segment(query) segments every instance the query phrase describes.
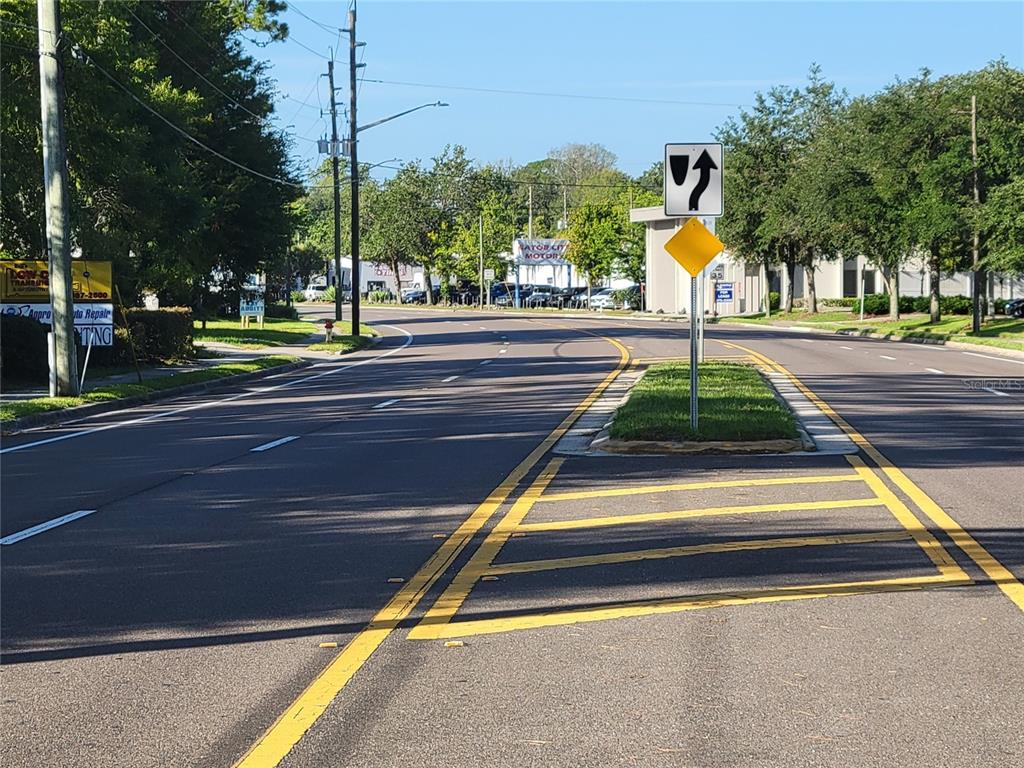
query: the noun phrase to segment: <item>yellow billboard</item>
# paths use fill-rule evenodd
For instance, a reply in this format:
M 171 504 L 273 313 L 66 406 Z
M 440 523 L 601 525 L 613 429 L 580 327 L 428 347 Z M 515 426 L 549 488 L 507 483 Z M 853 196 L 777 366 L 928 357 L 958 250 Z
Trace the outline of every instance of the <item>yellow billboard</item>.
M 0 303 L 18 302 L 33 303 L 50 303 L 49 267 L 46 261 L 0 259 Z M 72 260 L 72 286 L 75 302 L 112 302 L 112 265 L 111 261 Z

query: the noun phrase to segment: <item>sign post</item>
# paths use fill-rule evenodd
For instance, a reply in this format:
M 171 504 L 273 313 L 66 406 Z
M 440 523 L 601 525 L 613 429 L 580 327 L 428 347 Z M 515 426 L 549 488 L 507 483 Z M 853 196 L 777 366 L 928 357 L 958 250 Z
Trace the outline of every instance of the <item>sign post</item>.
M 698 279 L 709 262 L 722 251 L 724 246 L 714 233 L 714 218 L 723 215 L 723 185 L 722 181 L 723 149 L 721 144 L 665 144 L 664 191 L 664 207 L 666 218 L 688 218 L 683 226 L 665 245 L 665 249 L 690 275 L 690 425 L 693 432 L 698 430 L 698 365 L 702 355 L 703 328 L 702 305 L 698 293 Z M 712 230 L 705 226 L 698 217 L 711 217 Z M 702 279 L 699 287 L 705 287 Z

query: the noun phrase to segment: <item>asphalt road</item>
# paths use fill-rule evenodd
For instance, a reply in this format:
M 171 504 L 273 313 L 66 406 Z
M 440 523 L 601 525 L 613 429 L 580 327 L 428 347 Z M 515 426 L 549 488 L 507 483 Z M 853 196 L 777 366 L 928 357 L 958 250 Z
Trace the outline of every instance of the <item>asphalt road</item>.
M 0 533 L 5 536 L 80 510 L 92 513 L 0 549 L 2 732 L 0 760 L 4 766 L 408 765 L 1005 766 L 1024 762 L 1024 607 L 1011 599 L 1015 579 L 1024 578 L 1024 397 L 998 381 L 1024 377 L 1024 362 L 945 348 L 721 326 L 709 330 L 707 354 L 736 354 L 734 343 L 766 355 L 793 373 L 910 479 L 903 488 L 870 460 L 832 456 L 674 458 L 561 456 L 548 450 L 585 398 L 615 375 L 625 352 L 640 360 L 686 354 L 684 326 L 623 318 L 572 319 L 492 313 L 373 310 L 368 317 L 386 337 L 373 349 L 229 391 L 179 399 L 3 440 Z M 997 583 L 921 508 L 926 494 L 1010 574 Z

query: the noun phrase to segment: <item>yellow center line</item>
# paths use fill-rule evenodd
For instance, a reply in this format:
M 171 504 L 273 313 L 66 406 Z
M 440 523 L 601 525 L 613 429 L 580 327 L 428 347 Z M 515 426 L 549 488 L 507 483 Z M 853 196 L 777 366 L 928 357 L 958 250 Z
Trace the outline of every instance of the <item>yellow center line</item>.
M 370 657 L 418 604 L 422 598 L 499 508 L 529 472 L 625 368 L 629 361 L 629 351 L 616 340 L 585 331 L 578 331 L 604 340 L 614 345 L 621 355 L 617 365 L 576 407 L 501 483 L 436 551 L 416 573 L 331 662 L 291 704 L 235 764 L 234 768 L 272 768 L 278 765 L 325 711 L 328 706 Z
M 771 368 L 784 375 L 838 426 L 844 431 L 903 493 L 971 559 L 1008 598 L 1024 612 L 1024 585 L 1013 573 L 988 551 L 953 518 L 861 434 L 785 367 L 764 355 L 737 344 L 719 341 L 726 346 L 748 352 Z
M 538 499 L 539 503 L 559 501 L 637 495 L 678 491 L 769 486 L 849 482 L 858 482 L 863 479 L 857 474 L 846 473 L 833 475 L 803 476 L 776 478 L 764 478 L 651 485 L 575 492 L 565 492 L 544 494 Z
M 912 532 L 900 530 L 880 532 L 741 540 L 590 555 L 507 563 L 492 566 L 486 570 L 487 575 L 505 575 L 634 562 L 727 552 L 837 545 L 906 541 L 912 539 Z
M 516 530 L 523 532 L 556 531 L 677 520 L 708 516 L 716 516 L 758 513 L 852 508 L 861 507 L 884 506 L 884 501 L 875 497 L 860 499 L 851 499 L 779 503 L 739 506 L 714 507 L 601 517 L 520 524 Z

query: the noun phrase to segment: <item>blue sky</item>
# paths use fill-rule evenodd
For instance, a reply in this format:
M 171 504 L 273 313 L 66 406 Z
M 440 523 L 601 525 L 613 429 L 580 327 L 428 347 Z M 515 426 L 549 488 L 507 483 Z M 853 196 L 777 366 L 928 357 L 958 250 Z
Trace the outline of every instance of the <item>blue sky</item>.
M 447 143 L 461 143 L 480 162 L 510 160 L 518 164 L 544 157 L 550 149 L 571 142 L 599 142 L 617 154 L 620 169 L 636 175 L 661 158 L 663 143 L 706 141 L 726 118 L 773 84 L 801 84 L 812 61 L 821 65 L 825 76 L 853 94 L 875 92 L 897 77 L 909 77 L 925 66 L 938 75 L 976 69 L 1001 56 L 1020 69 L 1024 63 L 1024 2 L 788 3 L 762 2 L 627 3 L 617 2 L 392 2 L 365 0 L 359 3 L 357 28 L 365 66 L 359 101 L 360 125 L 426 102 L 449 101 L 450 108 L 425 109 L 368 131 L 360 136 L 360 161 L 429 159 Z M 326 61 L 298 44 L 326 53 L 338 37 L 289 10 L 284 16 L 295 40 L 250 50 L 271 64 L 270 72 L 283 94 L 314 104 L 327 101 Z M 283 98 L 278 101 L 279 123 L 294 134 L 315 139 L 327 129 L 317 110 Z M 348 1 L 295 0 L 295 7 L 326 25 L 344 26 Z M 336 74 L 340 101 L 348 104 L 348 36 L 343 36 Z M 602 100 L 477 92 L 460 88 L 482 88 L 591 96 Z M 296 139 L 294 155 L 315 163 L 315 144 Z M 682 103 L 655 103 L 603 100 L 608 97 Z M 425 84 L 429 87 L 375 83 L 371 80 Z

